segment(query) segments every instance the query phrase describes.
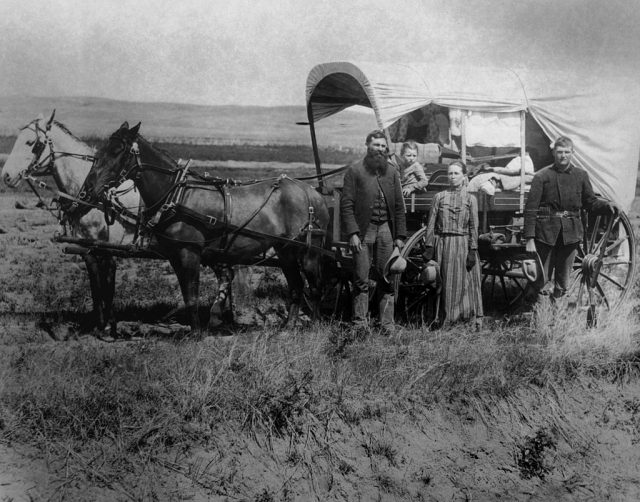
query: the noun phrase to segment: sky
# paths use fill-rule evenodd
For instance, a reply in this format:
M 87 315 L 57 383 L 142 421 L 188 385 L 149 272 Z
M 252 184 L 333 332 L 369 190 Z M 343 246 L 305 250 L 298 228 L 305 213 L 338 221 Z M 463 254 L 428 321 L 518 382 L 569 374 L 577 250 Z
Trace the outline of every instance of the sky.
M 0 95 L 69 96 L 90 96 L 135 101 L 172 102 L 217 105 L 305 105 L 305 81 L 312 66 L 325 62 L 344 60 L 387 62 L 435 61 L 447 63 L 564 69 L 586 75 L 622 72 L 640 80 L 640 2 L 633 0 L 386 0 L 63 0 L 0 0 Z

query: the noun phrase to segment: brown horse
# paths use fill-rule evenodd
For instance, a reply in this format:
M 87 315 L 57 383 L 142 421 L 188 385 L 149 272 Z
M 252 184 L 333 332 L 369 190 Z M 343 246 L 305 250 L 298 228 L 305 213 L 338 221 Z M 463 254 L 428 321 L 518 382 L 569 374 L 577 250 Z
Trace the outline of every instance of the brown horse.
M 158 242 L 157 250 L 168 258 L 178 278 L 192 330 L 200 330 L 197 313 L 200 265 L 233 264 L 255 264 L 263 261 L 266 252 L 272 247 L 276 252 L 278 265 L 284 273 L 291 294 L 287 323 L 295 321 L 303 300 L 304 278 L 308 280 L 313 300 L 319 297 L 319 274 L 321 247 L 329 220 L 329 213 L 323 197 L 308 184 L 286 177 L 256 182 L 242 183 L 220 180 L 216 181 L 186 174 L 166 153 L 154 147 L 138 134 L 140 123 L 131 129 L 126 121 L 97 153 L 96 160 L 85 181 L 84 190 L 89 201 L 104 200 L 107 190 L 126 178 L 133 179 L 147 208 L 145 217 Z

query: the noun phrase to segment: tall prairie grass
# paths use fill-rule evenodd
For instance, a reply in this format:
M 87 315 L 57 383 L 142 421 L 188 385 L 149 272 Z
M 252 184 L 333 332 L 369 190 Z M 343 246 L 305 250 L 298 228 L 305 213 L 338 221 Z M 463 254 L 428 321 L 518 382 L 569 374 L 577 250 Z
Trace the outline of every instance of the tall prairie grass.
M 364 340 L 353 339 L 349 330 L 338 324 L 317 324 L 290 333 L 267 327 L 258 333 L 225 339 L 207 338 L 204 342 L 151 340 L 107 345 L 84 341 L 53 345 L 23 346 L 10 350 L 1 360 L 2 436 L 6 439 L 80 442 L 114 437 L 125 445 L 158 446 L 194 439 L 182 430 L 187 423 L 206 429 L 228 422 L 252 430 L 259 429 L 275 434 L 295 431 L 307 414 L 337 413 L 353 423 L 363 411 L 354 409 L 354 403 L 373 403 L 386 409 L 420 404 L 472 399 L 504 398 L 531 387 L 541 388 L 569 383 L 583 377 L 631 378 L 637 374 L 640 357 L 640 324 L 631 305 L 622 308 L 615 316 L 601 318 L 598 328 L 585 329 L 584 316 L 554 312 L 550 306 L 542 304 L 531 320 L 515 324 L 499 320 L 483 331 L 475 331 L 465 324 L 441 331 L 401 330 L 390 338 L 373 333 Z
M 322 451 L 332 459 L 332 465 L 347 475 L 353 468 L 339 448 L 341 427 L 354 428 L 397 412 L 412 417 L 440 407 L 490 423 L 505 406 L 516 406 L 527 393 L 555 395 L 558 390 L 598 379 L 623 382 L 637 377 L 640 365 L 640 324 L 631 304 L 613 316 L 601 319 L 597 329 L 585 329 L 584 316 L 553 312 L 552 307 L 542 304 L 530 320 L 517 322 L 496 321 L 477 333 L 465 324 L 438 331 L 401 330 L 390 338 L 374 332 L 358 340 L 339 323 L 322 323 L 287 332 L 268 326 L 254 333 L 222 338 L 210 337 L 202 341 L 145 340 L 107 344 L 90 339 L 53 344 L 33 344 L 3 347 L 0 368 L 0 441 L 32 443 L 58 462 L 65 458 L 64 481 L 79 479 L 103 487 L 124 483 L 135 499 L 148 497 L 157 472 L 149 467 L 171 466 L 184 474 L 190 451 L 215 447 L 222 436 L 253 438 L 266 449 L 271 440 L 282 439 L 290 444 L 290 462 L 308 440 L 322 441 Z M 372 436 L 371 455 L 386 455 L 391 466 L 398 452 L 380 436 Z M 220 487 L 226 483 L 219 478 L 207 481 L 195 475 L 194 482 Z M 551 420 L 562 427 L 560 414 Z

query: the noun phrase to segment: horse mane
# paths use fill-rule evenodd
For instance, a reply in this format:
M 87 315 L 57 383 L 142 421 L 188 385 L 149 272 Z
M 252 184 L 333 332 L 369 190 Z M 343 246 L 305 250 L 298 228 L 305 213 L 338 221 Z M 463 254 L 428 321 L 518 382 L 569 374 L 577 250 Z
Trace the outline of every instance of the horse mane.
M 53 123 L 61 129 L 67 134 L 69 135 L 78 141 L 83 141 L 71 132 L 65 124 L 54 119 Z
M 166 151 L 154 145 L 140 134 L 138 133 L 137 137 L 138 141 L 144 145 L 152 152 L 157 155 L 163 160 L 177 167 L 178 162 Z
M 93 150 L 93 148 L 84 141 L 71 132 L 66 125 L 59 121 L 54 119 L 53 122 L 57 127 L 61 129 L 64 133 L 68 135 L 77 142 L 84 146 L 89 148 Z

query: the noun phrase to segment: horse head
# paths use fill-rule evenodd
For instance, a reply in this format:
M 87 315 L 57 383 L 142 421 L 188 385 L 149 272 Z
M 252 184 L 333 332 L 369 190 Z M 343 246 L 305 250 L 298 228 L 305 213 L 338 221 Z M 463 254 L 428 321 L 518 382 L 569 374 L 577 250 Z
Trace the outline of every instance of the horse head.
M 137 165 L 137 145 L 136 141 L 141 123 L 129 129 L 128 122 L 124 122 L 109 138 L 103 147 L 98 150 L 93 164 L 85 180 L 80 197 L 91 203 L 96 203 L 104 199 L 109 189 L 121 184 L 126 179 L 130 179 Z
M 41 115 L 21 128 L 11 152 L 4 165 L 0 176 L 7 186 L 15 188 L 21 180 L 29 176 L 49 174 L 54 160 L 49 134 L 52 126 L 55 114 L 55 109 L 47 120 Z

